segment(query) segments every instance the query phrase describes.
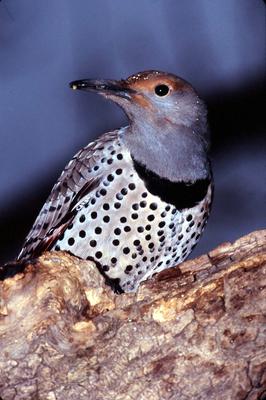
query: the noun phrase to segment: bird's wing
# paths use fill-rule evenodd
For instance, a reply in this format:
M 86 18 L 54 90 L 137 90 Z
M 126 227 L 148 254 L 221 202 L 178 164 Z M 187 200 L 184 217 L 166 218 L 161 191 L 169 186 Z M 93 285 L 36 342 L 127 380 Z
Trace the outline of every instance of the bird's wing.
M 95 165 L 101 156 L 104 148 L 114 142 L 118 136 L 118 131 L 113 131 L 105 134 L 99 139 L 91 143 L 79 151 L 68 164 L 63 171 L 42 208 L 32 228 L 27 236 L 22 249 L 17 259 L 22 260 L 37 256 L 44 251 L 50 249 L 57 239 L 64 231 L 74 217 L 76 212 L 75 208 L 80 201 L 99 184 L 102 178 L 98 171 L 91 173 Z

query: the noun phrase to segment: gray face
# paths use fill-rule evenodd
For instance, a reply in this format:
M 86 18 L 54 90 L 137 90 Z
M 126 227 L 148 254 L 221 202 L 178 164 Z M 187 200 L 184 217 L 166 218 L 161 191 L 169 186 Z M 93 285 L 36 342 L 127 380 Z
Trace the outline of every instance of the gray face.
M 152 72 L 145 80 L 129 85 L 136 90 L 136 95 L 132 97 L 134 101 L 129 104 L 124 103 L 123 106 L 133 120 L 137 117 L 147 120 L 152 124 L 155 123 L 157 126 L 162 124 L 183 125 L 189 127 L 197 124 L 200 120 L 205 124 L 206 114 L 205 106 L 195 91 L 188 83 L 174 76 L 162 74 L 154 75 Z
M 206 178 L 209 174 L 209 167 L 207 159 L 208 140 L 207 115 L 206 107 L 190 84 L 172 74 L 155 71 L 147 71 L 132 76 L 123 81 L 99 80 L 84 80 L 71 83 L 72 88 L 94 91 L 112 100 L 122 107 L 128 116 L 130 123 L 129 128 L 125 130 L 124 142 L 135 159 L 157 174 L 172 181 L 193 181 Z

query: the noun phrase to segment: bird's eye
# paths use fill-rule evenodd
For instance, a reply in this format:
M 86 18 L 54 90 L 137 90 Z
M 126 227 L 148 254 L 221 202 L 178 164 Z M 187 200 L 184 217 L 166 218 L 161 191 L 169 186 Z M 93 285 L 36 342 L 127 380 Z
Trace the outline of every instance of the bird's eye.
M 169 87 L 168 86 L 164 84 L 160 84 L 155 87 L 155 91 L 156 95 L 160 96 L 161 97 L 165 96 L 167 95 L 169 91 Z

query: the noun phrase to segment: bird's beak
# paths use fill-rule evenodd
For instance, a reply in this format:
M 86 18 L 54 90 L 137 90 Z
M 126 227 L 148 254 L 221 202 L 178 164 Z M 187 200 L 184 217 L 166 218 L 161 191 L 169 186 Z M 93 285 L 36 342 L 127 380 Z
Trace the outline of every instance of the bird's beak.
M 105 97 L 115 97 L 122 98 L 130 100 L 132 94 L 136 92 L 129 87 L 126 81 L 120 80 L 122 81 L 110 80 L 97 80 L 86 79 L 74 81 L 69 84 L 73 90 L 81 90 L 95 92 L 104 96 Z

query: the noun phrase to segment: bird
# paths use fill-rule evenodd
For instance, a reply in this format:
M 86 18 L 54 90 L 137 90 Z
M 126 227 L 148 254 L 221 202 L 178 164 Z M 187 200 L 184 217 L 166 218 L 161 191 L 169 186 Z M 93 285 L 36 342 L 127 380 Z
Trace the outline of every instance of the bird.
M 102 79 L 82 79 L 70 83 L 71 89 L 96 93 L 114 102 L 123 109 L 128 119 L 128 125 L 116 130 L 102 134 L 99 138 L 80 150 L 66 166 L 52 190 L 27 237 L 17 260 L 24 261 L 38 256 L 45 251 L 67 251 L 74 255 L 83 259 L 94 260 L 98 270 L 116 293 L 135 292 L 141 283 L 164 269 L 176 266 L 186 259 L 200 238 L 210 212 L 213 194 L 213 181 L 210 161 L 208 156 L 210 141 L 206 105 L 191 84 L 174 74 L 155 70 L 149 70 L 134 74 L 125 79 L 118 80 Z

